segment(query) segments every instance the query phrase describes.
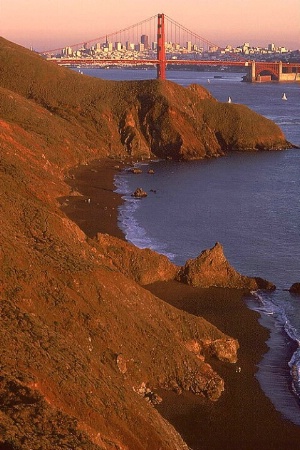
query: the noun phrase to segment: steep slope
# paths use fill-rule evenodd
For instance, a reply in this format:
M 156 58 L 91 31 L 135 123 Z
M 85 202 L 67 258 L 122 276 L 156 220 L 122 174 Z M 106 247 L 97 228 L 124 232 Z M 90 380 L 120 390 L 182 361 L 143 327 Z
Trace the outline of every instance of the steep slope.
M 45 61 L 37 55 L 0 38 L 0 85 L 5 88 L 41 106 L 57 118 L 66 133 L 76 137 L 78 144 L 87 146 L 89 151 L 99 155 L 145 157 L 156 156 L 177 159 L 195 159 L 222 155 L 229 150 L 241 150 L 282 149 L 290 146 L 278 126 L 242 105 L 219 103 L 202 87 L 194 84 L 187 89 L 170 82 L 156 80 L 132 82 L 113 82 L 80 75 L 68 69 L 56 67 L 54 63 Z M 40 133 L 39 123 L 28 123 L 27 115 L 23 112 L 18 118 L 18 123 L 28 131 Z M 13 119 L 12 103 L 8 101 L 3 105 L 7 119 Z M 49 138 L 57 139 L 57 133 L 49 131 Z M 66 143 L 66 147 L 70 148 L 71 143 Z
M 178 390 L 187 389 L 216 401 L 224 388 L 224 381 L 205 360 L 206 356 L 232 362 L 236 362 L 238 343 L 201 318 L 196 318 L 167 305 L 113 267 L 111 262 L 83 232 L 62 213 L 57 198 L 69 194 L 69 186 L 63 181 L 68 168 L 82 162 L 107 154 L 108 150 L 93 144 L 88 132 L 91 122 L 85 123 L 82 115 L 76 119 L 73 105 L 71 115 L 63 116 L 68 107 L 67 101 L 57 107 L 60 113 L 54 113 L 51 95 L 46 102 L 29 99 L 25 80 L 30 79 L 32 86 L 40 86 L 41 71 L 30 72 L 39 58 L 11 44 L 6 44 L 5 70 L 1 64 L 0 175 L 0 244 L 0 279 L 1 293 L 0 336 L 1 342 L 0 371 L 0 447 L 7 449 L 59 449 L 63 448 L 104 449 L 187 449 L 182 439 L 150 404 L 157 400 L 155 389 L 159 387 Z M 56 84 L 56 77 L 68 77 L 70 73 L 42 63 L 46 85 Z M 15 71 L 16 75 L 9 90 L 2 74 Z M 18 76 L 24 55 L 31 60 L 25 72 Z

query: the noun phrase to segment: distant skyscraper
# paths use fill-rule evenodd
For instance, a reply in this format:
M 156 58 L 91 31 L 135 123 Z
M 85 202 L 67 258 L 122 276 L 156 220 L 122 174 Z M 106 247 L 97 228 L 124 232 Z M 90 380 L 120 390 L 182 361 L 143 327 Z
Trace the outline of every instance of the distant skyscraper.
M 62 49 L 62 52 L 63 56 L 71 56 L 73 52 L 72 48 L 70 47 L 64 47 L 66 48 Z
M 139 52 L 143 52 L 145 50 L 144 45 L 143 43 L 140 43 L 135 46 L 135 50 Z
M 131 51 L 135 49 L 135 47 L 134 43 L 132 43 L 128 41 L 126 41 L 126 50 L 127 50 Z
M 141 38 L 141 43 L 144 44 L 144 49 L 147 50 L 149 49 L 149 39 L 148 35 L 142 35 Z
M 268 49 L 269 51 L 274 52 L 275 50 L 275 44 L 273 43 L 269 44 L 268 45 Z

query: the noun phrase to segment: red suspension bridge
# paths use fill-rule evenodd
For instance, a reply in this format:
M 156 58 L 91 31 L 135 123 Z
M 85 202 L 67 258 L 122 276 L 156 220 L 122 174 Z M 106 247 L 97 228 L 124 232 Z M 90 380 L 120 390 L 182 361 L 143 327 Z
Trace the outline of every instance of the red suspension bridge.
M 41 52 L 44 56 L 60 65 L 75 66 L 103 66 L 116 65 L 121 66 L 144 65 L 155 65 L 157 69 L 157 79 L 166 79 L 166 66 L 195 66 L 199 65 L 208 66 L 234 66 L 244 68 L 246 72 L 246 81 L 252 82 L 273 81 L 300 81 L 300 63 L 289 63 L 278 61 L 274 62 L 247 60 L 237 53 L 233 53 L 228 49 L 224 50 L 221 59 L 215 56 L 220 47 L 214 43 L 193 32 L 164 14 L 158 14 L 136 24 L 123 29 L 88 41 L 62 48 Z

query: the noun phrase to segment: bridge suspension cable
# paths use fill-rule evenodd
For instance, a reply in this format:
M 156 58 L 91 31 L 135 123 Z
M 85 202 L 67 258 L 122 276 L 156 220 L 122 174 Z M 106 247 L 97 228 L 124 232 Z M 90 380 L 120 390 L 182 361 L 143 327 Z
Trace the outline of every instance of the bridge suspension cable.
M 166 15 L 165 14 L 166 34 L 172 43 L 177 43 L 183 45 L 181 46 L 186 46 L 187 43 L 190 42 L 192 46 L 202 47 L 207 46 L 204 50 L 208 50 L 210 48 L 219 48 L 218 45 L 206 39 L 195 32 L 192 31 L 178 22 Z M 171 32 L 169 31 L 171 28 Z
M 72 46 L 46 51 L 40 53 L 60 65 L 74 66 L 83 65 L 106 67 L 106 65 L 116 64 L 124 66 L 141 65 L 157 65 L 157 78 L 162 79 L 166 77 L 166 65 L 174 66 L 193 65 L 205 65 L 212 66 L 221 65 L 247 67 L 247 81 L 262 81 L 274 79 L 278 81 L 299 81 L 299 64 L 264 61 L 257 62 L 238 56 L 234 53 L 230 59 L 230 53 L 220 58 L 211 58 L 211 54 L 220 55 L 220 50 L 219 46 L 190 30 L 164 14 L 158 14 L 149 18 L 115 32 L 106 34 L 97 38 L 79 43 Z M 60 50 L 61 54 L 54 54 Z M 74 52 L 74 48 L 79 49 Z
M 73 49 L 78 49 L 84 46 L 90 46 L 94 43 L 106 41 L 111 40 L 112 42 L 115 40 L 119 42 L 130 40 L 137 42 L 140 40 L 141 35 L 145 35 L 151 31 L 151 38 L 155 39 L 154 38 L 156 34 L 157 21 L 158 13 L 157 15 L 152 16 L 137 23 L 121 29 L 114 32 L 108 33 L 98 37 L 84 41 L 74 44 L 69 45 L 67 46 Z M 57 52 L 61 51 L 64 47 L 60 47 L 55 49 L 38 52 L 41 54 L 48 54 Z M 148 23 L 152 23 L 148 29 L 144 28 Z

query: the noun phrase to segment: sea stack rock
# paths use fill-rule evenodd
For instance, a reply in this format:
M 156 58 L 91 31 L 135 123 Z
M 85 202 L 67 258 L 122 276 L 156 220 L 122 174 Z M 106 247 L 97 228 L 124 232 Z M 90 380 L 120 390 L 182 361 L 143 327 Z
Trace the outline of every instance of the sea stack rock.
M 211 287 L 217 287 L 243 289 L 255 290 L 260 289 L 274 290 L 275 286 L 271 283 L 260 278 L 252 278 L 239 274 L 228 262 L 224 254 L 222 245 L 220 243 L 216 243 L 213 248 L 205 250 L 196 258 L 188 260 L 185 265 L 180 270 L 178 274 L 177 279 L 182 282 L 193 286 L 206 288 Z
M 140 198 L 147 197 L 147 193 L 141 188 L 137 188 L 133 194 L 131 195 L 136 198 Z

